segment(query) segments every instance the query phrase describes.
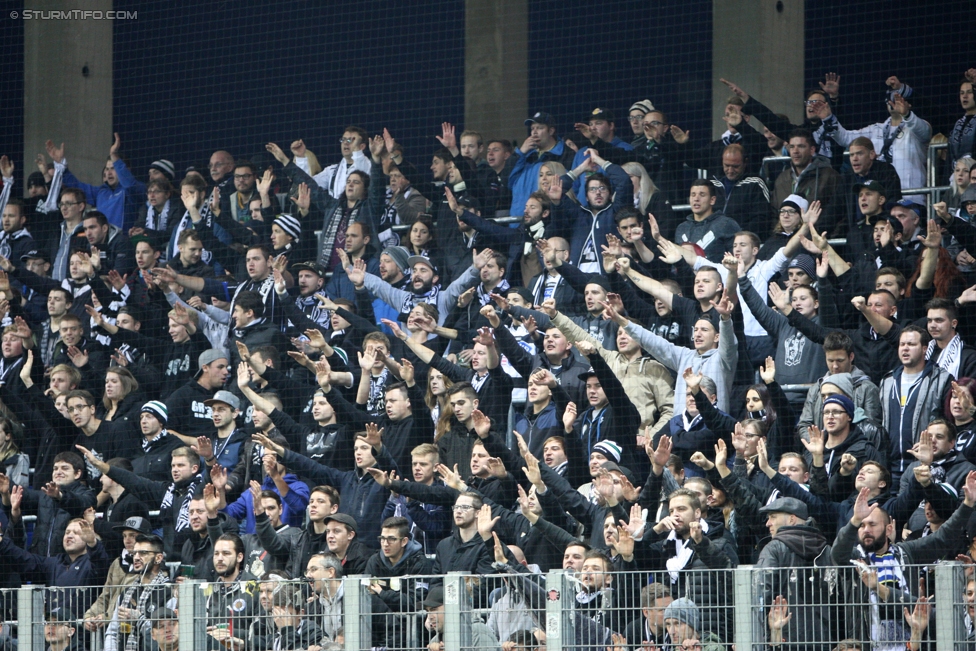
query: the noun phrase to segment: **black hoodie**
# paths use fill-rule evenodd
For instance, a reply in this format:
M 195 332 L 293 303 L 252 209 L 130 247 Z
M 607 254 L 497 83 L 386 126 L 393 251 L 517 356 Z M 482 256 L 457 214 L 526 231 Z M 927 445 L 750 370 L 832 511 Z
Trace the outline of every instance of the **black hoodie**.
M 790 625 L 790 643 L 816 651 L 824 651 L 829 647 L 825 641 L 833 639 L 831 624 L 839 614 L 831 604 L 837 604 L 836 571 L 827 567 L 833 564 L 831 558 L 831 548 L 822 532 L 813 525 L 782 526 L 760 554 L 756 567 L 763 569 L 763 603 L 770 605 L 777 596 L 786 597 L 793 615 Z

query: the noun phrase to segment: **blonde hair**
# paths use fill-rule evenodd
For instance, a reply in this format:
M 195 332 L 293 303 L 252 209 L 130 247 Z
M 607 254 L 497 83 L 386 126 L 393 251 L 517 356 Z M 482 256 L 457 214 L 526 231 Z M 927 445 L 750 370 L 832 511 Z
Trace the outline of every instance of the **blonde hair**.
M 622 167 L 628 174 L 640 177 L 640 186 L 639 209 L 643 216 L 647 214 L 647 207 L 651 199 L 658 190 L 658 189 L 644 167 L 640 163 L 634 162 L 627 162 Z

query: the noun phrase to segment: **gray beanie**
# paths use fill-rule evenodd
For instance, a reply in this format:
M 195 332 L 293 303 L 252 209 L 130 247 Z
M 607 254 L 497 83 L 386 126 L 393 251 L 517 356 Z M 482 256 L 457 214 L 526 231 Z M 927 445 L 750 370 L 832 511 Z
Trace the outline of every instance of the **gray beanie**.
M 845 395 L 853 400 L 855 391 L 851 373 L 840 373 L 826 376 L 823 380 L 821 384 L 830 384 L 835 386 Z
M 404 247 L 398 246 L 392 246 L 383 250 L 382 254 L 387 255 L 397 265 L 401 272 L 407 272 L 409 268 L 408 262 L 410 255 L 408 251 Z
M 700 632 L 700 616 L 699 609 L 693 601 L 687 598 L 681 598 L 672 602 L 665 610 L 664 615 L 664 619 L 675 619 L 688 625 L 696 631 L 694 632 Z

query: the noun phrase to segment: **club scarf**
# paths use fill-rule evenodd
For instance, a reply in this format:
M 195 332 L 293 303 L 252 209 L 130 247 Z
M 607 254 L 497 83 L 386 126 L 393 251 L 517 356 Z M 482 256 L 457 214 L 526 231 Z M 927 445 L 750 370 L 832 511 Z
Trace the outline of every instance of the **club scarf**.
M 961 361 L 961 357 L 964 345 L 959 335 L 957 333 L 941 353 L 937 353 L 938 349 L 936 341 L 932 340 L 929 342 L 926 354 L 926 360 L 932 359 L 933 355 L 937 355 L 937 365 L 954 377 L 959 377 L 959 369 Z

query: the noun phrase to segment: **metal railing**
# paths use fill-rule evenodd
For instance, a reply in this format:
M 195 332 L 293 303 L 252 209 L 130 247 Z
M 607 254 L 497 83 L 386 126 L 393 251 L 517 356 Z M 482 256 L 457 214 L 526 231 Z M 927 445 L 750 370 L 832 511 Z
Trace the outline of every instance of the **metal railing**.
M 878 568 L 859 561 L 840 566 L 793 560 L 785 567 L 706 569 L 700 559 L 692 564 L 695 569 L 618 571 L 599 562 L 575 570 L 523 568 L 511 560 L 494 565 L 506 573 L 479 575 L 467 573 L 390 577 L 351 576 L 339 579 L 285 580 L 277 576 L 226 584 L 192 581 L 153 586 L 154 598 L 141 601 L 123 586 L 117 591 L 130 599 L 122 612 L 117 598 L 94 626 L 83 611 L 55 610 L 57 592 L 34 585 L 0 592 L 9 636 L 18 640 L 19 651 L 42 651 L 58 631 L 44 625 L 48 613 L 68 613 L 54 625 L 71 626 L 87 648 L 113 650 L 160 635 L 158 629 L 168 625 L 183 649 L 297 649 L 313 645 L 357 651 L 373 649 L 422 649 L 439 640 L 443 649 L 498 650 L 504 642 L 533 641 L 519 648 L 534 648 L 544 641 L 547 651 L 599 651 L 625 644 L 633 650 L 648 644 L 681 648 L 685 639 L 698 639 L 705 649 L 760 651 L 778 647 L 827 651 L 846 639 L 902 648 L 912 640 L 927 649 L 962 649 L 967 638 L 967 615 L 972 616 L 974 605 L 966 591 L 973 567 L 950 561 L 921 566 L 903 565 L 877 579 Z

